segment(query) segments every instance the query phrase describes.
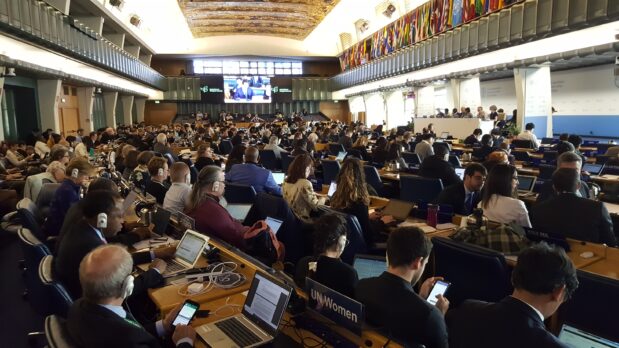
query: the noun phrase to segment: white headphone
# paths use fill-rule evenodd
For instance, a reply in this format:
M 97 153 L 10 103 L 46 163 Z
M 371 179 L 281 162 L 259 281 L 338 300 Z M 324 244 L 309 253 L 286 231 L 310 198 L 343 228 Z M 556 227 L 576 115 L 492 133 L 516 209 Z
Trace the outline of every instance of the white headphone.
M 159 168 L 158 171 L 158 176 L 163 176 L 164 172 L 164 169 L 163 168 Z
M 221 184 L 217 181 L 213 183 L 212 187 L 212 191 L 219 191 L 220 185 Z
M 190 173 L 187 173 L 185 177 L 185 180 L 186 184 L 189 184 L 187 185 L 191 184 L 191 177 Z
M 71 176 L 72 177 L 77 179 L 79 174 L 79 170 L 77 168 L 73 168 L 75 169 L 72 169 Z
M 107 214 L 102 212 L 97 215 L 97 228 L 107 228 L 107 224 L 108 220 Z
M 346 235 L 342 235 L 338 240 L 338 251 L 342 253 L 346 246 L 347 239 Z
M 132 293 L 134 288 L 134 278 L 130 273 L 123 281 L 121 285 L 121 296 L 123 299 L 127 299 Z

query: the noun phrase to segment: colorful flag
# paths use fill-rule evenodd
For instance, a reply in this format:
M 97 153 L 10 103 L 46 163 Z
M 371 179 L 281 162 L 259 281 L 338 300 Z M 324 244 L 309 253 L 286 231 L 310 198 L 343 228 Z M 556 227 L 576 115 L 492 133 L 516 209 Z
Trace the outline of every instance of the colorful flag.
M 461 24 L 463 20 L 463 1 L 469 1 L 467 0 L 453 0 L 452 9 L 452 27 L 455 27 Z

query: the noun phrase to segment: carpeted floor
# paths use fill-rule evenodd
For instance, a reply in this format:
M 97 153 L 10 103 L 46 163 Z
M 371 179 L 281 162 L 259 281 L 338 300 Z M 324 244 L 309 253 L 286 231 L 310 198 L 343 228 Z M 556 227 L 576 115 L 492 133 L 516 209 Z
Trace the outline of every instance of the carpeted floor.
M 0 288 L 0 317 L 3 321 L 0 325 L 0 348 L 15 348 L 28 347 L 27 335 L 29 332 L 42 331 L 43 327 L 44 318 L 34 311 L 26 300 L 22 299 L 22 294 L 24 290 L 24 282 L 22 278 L 21 271 L 18 267 L 18 263 L 22 258 L 22 251 L 20 247 L 18 237 L 0 230 L 0 273 L 2 277 Z M 45 339 L 39 339 L 37 346 L 42 347 L 45 343 Z

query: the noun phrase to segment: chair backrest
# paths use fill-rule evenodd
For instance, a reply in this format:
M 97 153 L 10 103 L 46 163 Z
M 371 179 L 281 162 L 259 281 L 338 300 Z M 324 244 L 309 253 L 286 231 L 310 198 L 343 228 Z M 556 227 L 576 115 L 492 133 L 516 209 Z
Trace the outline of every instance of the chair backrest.
M 605 313 L 617 313 L 619 310 L 619 301 L 616 296 L 619 292 L 619 281 L 611 278 L 583 271 L 578 271 L 579 286 L 571 298 L 561 306 L 559 312 L 561 320 L 574 326 L 584 330 L 614 341 L 619 341 L 619 330 L 617 330 L 617 320 L 591 320 L 599 315 L 600 311 L 600 299 L 609 299 L 603 303 Z
M 448 154 L 451 149 L 450 145 L 448 143 L 440 142 L 434 142 L 432 145 L 434 151 L 436 152 L 439 147 L 443 147 L 446 148 L 447 152 L 448 152 Z
M 509 294 L 512 290 L 510 280 L 511 274 L 504 257 L 501 253 L 470 244 L 457 242 L 445 237 L 432 238 L 434 257 L 435 275 L 443 277 L 452 284 L 446 296 L 454 308 L 466 299 L 473 299 L 496 302 Z
M 368 248 L 364 237 L 362 228 L 358 220 L 355 216 L 343 213 L 325 206 L 318 207 L 322 214 L 331 213 L 339 215 L 345 219 L 347 224 L 347 238 L 349 243 L 344 250 L 340 257 L 342 261 L 352 265 L 355 255 L 366 253 Z
M 411 152 L 403 152 L 402 151 L 401 156 L 407 164 L 419 165 L 421 162 L 419 155 L 415 153 Z
M 275 170 L 279 169 L 280 166 L 273 150 L 259 150 L 260 163 L 267 169 L 271 170 Z
M 17 210 L 22 209 L 26 209 L 38 219 L 39 215 L 39 211 L 37 206 L 36 205 L 31 199 L 27 198 L 23 198 L 17 202 L 16 208 Z
M 543 159 L 546 160 L 556 160 L 558 155 L 558 152 L 556 151 L 545 151 L 543 154 Z
M 333 181 L 335 181 L 339 172 L 341 167 L 339 162 L 336 160 L 322 160 L 323 178 L 323 184 L 328 185 Z
M 538 178 L 541 179 L 551 179 L 554 172 L 557 168 L 555 165 L 541 164 L 538 167 L 539 171 L 539 175 Z
M 45 309 L 45 295 L 46 291 L 39 280 L 38 269 L 42 259 L 51 253 L 47 246 L 40 241 L 29 229 L 25 228 L 18 229 L 18 235 L 24 259 L 24 276 L 25 286 L 28 292 L 28 299 L 34 309 L 42 313 Z
M 529 153 L 525 151 L 513 151 L 510 153 L 514 156 L 515 160 L 522 161 L 529 161 L 530 159 Z
M 219 150 L 222 155 L 229 155 L 232 150 L 233 146 L 230 140 L 222 140 L 219 145 Z
M 458 156 L 454 155 L 449 155 L 448 163 L 449 162 L 455 168 L 462 168 L 462 164 Z
M 59 183 L 49 183 L 47 184 L 43 184 L 39 193 L 36 200 L 36 205 L 43 215 L 44 216 L 48 215 L 47 211 L 48 211 L 54 197 L 56 191 L 61 184 Z
M 17 207 L 17 214 L 21 222 L 23 227 L 27 228 L 36 238 L 40 240 L 44 240 L 44 236 L 40 226 L 41 226 L 38 216 L 38 209 L 34 203 L 28 198 L 24 198 L 18 202 Z
M 256 192 L 254 188 L 249 185 L 245 185 L 237 184 L 226 182 L 226 184 L 224 196 L 228 203 L 239 204 L 253 204 L 256 196 Z
M 433 202 L 438 196 L 443 189 L 442 179 L 429 178 L 413 175 L 400 175 L 400 199 L 412 202 Z
M 281 159 L 282 171 L 285 173 L 287 173 L 290 163 L 291 164 L 295 157 L 285 153 L 282 153 L 281 155 Z
M 329 145 L 328 150 L 330 155 L 335 156 L 336 156 L 341 152 L 345 151 L 345 149 L 343 145 L 342 144 L 334 143 L 329 143 Z
M 513 139 L 512 142 L 513 147 L 520 148 L 536 148 L 531 140 Z
M 46 317 L 45 322 L 45 334 L 49 348 L 73 348 L 77 346 L 73 341 L 68 332 L 66 324 L 66 320 L 61 317 L 57 315 L 51 315 Z
M 370 185 L 375 189 L 379 196 L 384 196 L 384 189 L 382 181 L 379 174 L 377 170 L 374 166 L 364 165 L 364 170 L 366 181 L 366 183 Z
M 39 268 L 39 278 L 42 284 L 47 287 L 48 314 L 56 314 L 66 318 L 69 309 L 73 303 L 73 300 L 63 285 L 54 279 L 52 267 L 53 261 L 53 256 L 47 254 L 41 261 Z

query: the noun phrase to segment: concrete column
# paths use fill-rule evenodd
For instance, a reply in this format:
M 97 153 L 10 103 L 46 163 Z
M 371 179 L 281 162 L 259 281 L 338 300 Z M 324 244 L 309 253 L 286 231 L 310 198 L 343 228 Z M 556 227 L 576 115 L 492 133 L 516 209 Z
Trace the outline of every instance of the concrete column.
M 474 78 L 464 79 L 460 80 L 458 92 L 459 96 L 459 102 L 458 107 L 468 107 L 471 109 L 471 113 L 475 116 L 477 107 L 481 105 L 481 93 L 480 82 L 479 77 L 472 77 Z
M 57 9 L 59 11 L 66 15 L 69 15 L 70 4 L 70 0 L 46 0 L 45 2 L 50 5 Z
M 49 128 L 52 129 L 56 132 L 60 132 L 60 124 L 59 105 L 62 92 L 62 80 L 37 80 L 37 94 L 39 105 L 41 120 L 41 125 L 42 131 Z
M 136 97 L 135 96 L 134 101 L 136 107 L 137 117 L 137 122 L 139 123 L 144 122 L 145 105 L 146 99 L 147 98 L 140 97 Z
M 137 58 L 139 58 L 140 46 L 132 46 L 128 45 L 124 47 L 124 50 L 133 56 Z
M 118 98 L 118 92 L 104 92 L 103 95 L 104 102 L 106 114 L 106 127 L 116 127 L 117 124 L 115 111 L 116 109 L 116 105 Z
M 82 23 L 87 27 L 96 32 L 100 35 L 102 35 L 103 26 L 104 22 L 104 18 L 102 17 L 75 17 L 75 19 Z
M 126 34 L 105 34 L 104 37 L 108 40 L 116 45 L 122 49 L 124 49 L 125 35 Z
M 151 65 L 152 55 L 153 54 L 146 54 L 140 53 L 139 59 L 145 64 L 149 66 Z
M 432 86 L 418 87 L 415 88 L 415 101 L 416 109 L 415 113 L 417 117 L 429 116 L 435 114 L 434 101 L 434 86 L 430 85 Z
M 92 120 L 92 116 L 94 101 L 94 95 L 95 87 L 78 87 L 77 90 L 79 111 L 79 115 L 80 127 L 84 129 L 84 134 L 88 134 L 89 132 L 94 131 L 94 123 Z
M 124 95 L 120 98 L 122 103 L 123 113 L 124 118 L 123 123 L 125 125 L 132 125 L 132 111 L 134 100 L 134 96 L 128 96 Z
M 516 90 L 517 104 L 517 121 L 519 127 L 522 131 L 527 123 L 534 123 L 535 127 L 534 132 L 538 138 L 547 137 L 552 137 L 553 133 L 552 110 L 552 98 L 550 69 L 549 65 L 536 68 L 518 68 L 514 69 L 514 78 Z
M 453 102 L 451 108 L 456 108 L 460 109 L 461 104 L 460 103 L 460 84 L 461 80 L 459 79 L 451 79 L 449 82 L 449 88 L 451 99 L 448 100 Z
M 0 77 L 0 105 L 2 104 L 4 88 L 3 89 L 5 79 L 2 77 Z M 0 141 L 4 141 L 4 124 L 3 120 L 0 119 Z M 4 67 L 0 67 L 0 76 L 2 76 L 5 72 L 6 68 Z M 0 108 L 0 116 L 2 116 L 2 111 Z

